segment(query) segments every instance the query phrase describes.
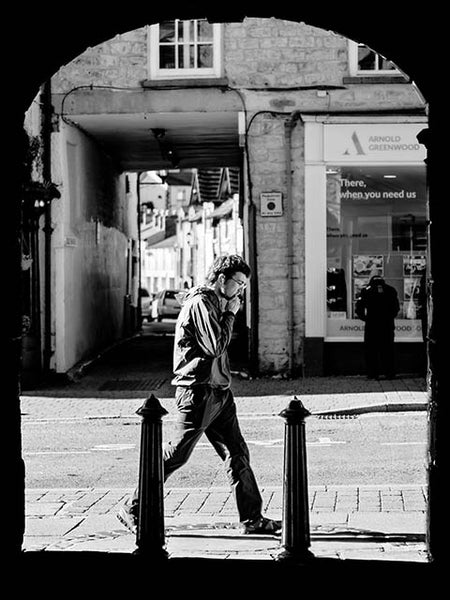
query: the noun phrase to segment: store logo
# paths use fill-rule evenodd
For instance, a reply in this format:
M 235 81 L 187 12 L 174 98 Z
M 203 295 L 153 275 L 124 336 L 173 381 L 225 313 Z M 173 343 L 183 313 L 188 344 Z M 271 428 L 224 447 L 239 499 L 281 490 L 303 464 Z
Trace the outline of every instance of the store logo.
M 354 131 L 351 137 L 351 139 L 354 145 L 354 149 L 356 150 L 356 154 L 359 155 L 363 155 L 367 154 L 364 151 L 360 141 L 357 135 L 356 131 Z M 342 154 L 346 155 L 350 155 L 351 153 L 350 149 L 347 148 L 345 152 Z

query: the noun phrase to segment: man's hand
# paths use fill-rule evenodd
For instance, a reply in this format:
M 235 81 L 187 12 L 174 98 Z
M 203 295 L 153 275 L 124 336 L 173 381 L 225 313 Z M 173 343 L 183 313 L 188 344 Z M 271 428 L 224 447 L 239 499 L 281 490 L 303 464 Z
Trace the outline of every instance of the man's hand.
M 241 303 L 241 299 L 237 294 L 236 296 L 229 300 L 225 306 L 225 310 L 231 312 L 235 314 L 237 313 L 240 307 Z

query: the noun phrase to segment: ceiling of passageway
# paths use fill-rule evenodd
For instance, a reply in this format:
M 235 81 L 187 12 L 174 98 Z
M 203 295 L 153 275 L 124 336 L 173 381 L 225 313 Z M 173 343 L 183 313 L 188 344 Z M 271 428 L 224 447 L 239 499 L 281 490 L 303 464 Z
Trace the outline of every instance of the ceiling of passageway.
M 124 171 L 136 171 L 172 168 L 201 168 L 219 166 L 239 166 L 241 150 L 239 146 L 238 123 L 238 112 L 206 112 L 111 114 L 71 114 L 70 119 L 96 140 Z

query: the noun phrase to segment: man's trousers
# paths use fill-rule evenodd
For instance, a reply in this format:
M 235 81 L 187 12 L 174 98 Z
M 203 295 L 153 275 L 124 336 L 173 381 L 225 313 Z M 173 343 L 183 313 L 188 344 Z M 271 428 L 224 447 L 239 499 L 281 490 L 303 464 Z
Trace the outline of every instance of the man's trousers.
M 204 385 L 196 385 L 191 387 L 177 387 L 175 397 L 177 409 L 176 429 L 172 438 L 164 445 L 163 456 L 164 482 L 175 471 L 186 463 L 200 438 L 204 433 L 224 463 L 229 483 L 233 491 L 240 521 L 244 522 L 259 518 L 262 513 L 262 500 L 254 474 L 250 465 L 249 450 L 240 430 L 236 412 L 236 407 L 233 395 L 230 389 L 223 390 Z M 137 518 L 139 500 L 137 488 L 124 506 Z

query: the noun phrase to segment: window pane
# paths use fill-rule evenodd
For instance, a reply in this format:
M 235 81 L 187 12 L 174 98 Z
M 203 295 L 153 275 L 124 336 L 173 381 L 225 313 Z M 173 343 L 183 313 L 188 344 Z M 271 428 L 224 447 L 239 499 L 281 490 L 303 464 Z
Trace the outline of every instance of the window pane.
M 159 38 L 160 42 L 175 42 L 175 21 L 165 21 L 160 24 L 159 29 Z
M 178 21 L 177 26 L 178 24 L 178 40 L 179 42 L 183 42 L 185 39 L 185 21 Z
M 412 214 L 393 215 L 392 228 L 392 244 L 393 250 L 400 251 L 408 251 L 411 253 L 414 251 L 426 251 L 427 245 L 426 220 L 424 216 L 416 216 Z
M 205 20 L 199 20 L 198 23 L 198 40 L 201 41 L 212 41 L 213 37 L 213 25 Z
M 195 25 L 195 21 L 190 20 L 178 21 L 178 42 L 188 42 L 194 40 Z
M 184 54 L 186 47 L 185 45 L 180 45 L 177 47 L 178 57 L 178 68 L 184 68 L 186 67 L 185 63 Z
M 175 46 L 168 45 L 166 46 L 160 46 L 160 68 L 164 68 L 168 69 L 171 68 L 171 69 L 176 67 L 175 62 Z
M 202 44 L 198 46 L 198 68 L 211 68 L 213 65 L 213 52 L 211 44 Z
M 362 329 L 355 316 L 355 302 L 362 287 L 366 285 L 373 274 L 378 273 L 397 290 L 401 309 L 396 319 L 417 320 L 420 312 L 419 299 L 420 281 L 425 272 L 427 249 L 426 222 L 426 194 L 425 171 L 423 167 L 350 166 L 346 167 L 327 167 L 327 327 L 328 335 L 347 336 L 350 332 Z
M 395 70 L 396 68 L 394 64 L 390 61 L 386 59 L 382 56 L 378 54 L 379 64 L 379 69 L 384 70 Z
M 195 52 L 196 50 L 196 46 L 194 45 L 190 45 L 189 48 L 189 68 L 197 68 Z
M 188 35 L 187 41 L 192 42 L 195 38 L 195 28 L 196 22 L 194 21 L 184 21 L 187 25 L 187 37 Z
M 376 54 L 365 46 L 358 46 L 358 70 L 374 70 L 376 67 Z

